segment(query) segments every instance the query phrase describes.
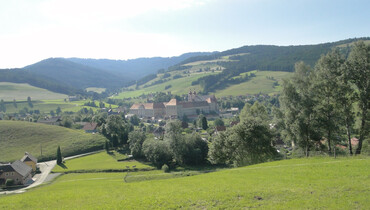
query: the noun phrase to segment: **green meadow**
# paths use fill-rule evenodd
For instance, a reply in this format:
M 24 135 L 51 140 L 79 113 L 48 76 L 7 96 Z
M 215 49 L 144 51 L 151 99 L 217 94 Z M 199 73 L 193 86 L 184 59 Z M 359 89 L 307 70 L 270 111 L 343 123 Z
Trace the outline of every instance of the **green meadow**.
M 127 173 L 72 173 L 63 175 L 57 178 L 53 183 L 36 188 L 22 194 L 9 195 L 0 197 L 0 208 L 5 209 L 154 209 L 176 209 L 180 208 L 191 209 L 245 209 L 250 208 L 273 209 L 367 209 L 370 205 L 370 181 L 369 177 L 370 171 L 370 161 L 369 157 L 341 158 L 336 159 L 327 157 L 322 158 L 294 159 L 271 162 L 198 175 L 172 179 L 152 180 L 136 182 L 124 182 Z M 151 176 L 160 175 L 160 171 L 150 172 Z M 139 172 L 143 174 L 147 172 Z
M 70 101 L 65 101 L 62 99 L 59 99 L 55 100 L 44 100 L 32 101 L 33 106 L 32 108 L 29 106 L 27 101 L 16 101 L 17 107 L 14 106 L 13 103 L 6 103 L 6 112 L 9 113 L 19 113 L 19 111 L 25 108 L 29 110 L 38 110 L 42 113 L 48 113 L 51 111 L 57 112 L 55 111 L 59 106 L 64 113 L 64 111 L 73 112 L 77 112 L 83 108 L 87 108 L 88 109 L 92 108 L 95 112 L 101 108 L 96 107 L 84 106 L 84 103 L 89 102 L 84 100 L 82 101 L 76 101 L 68 102 Z M 112 105 L 111 104 L 112 108 L 116 108 L 119 106 L 115 105 Z M 105 107 L 109 107 L 109 104 L 105 103 Z M 95 101 L 95 102 L 97 106 L 99 102 Z
M 46 99 L 44 100 L 55 99 L 64 99 L 69 97 L 65 94 L 61 94 L 49 91 L 48 90 L 32 86 L 28 84 L 22 83 L 20 83 L 0 82 L 0 99 L 2 99 L 5 101 L 11 101 L 15 100 L 13 99 L 26 101 L 28 96 L 32 98 L 34 100 L 39 100 Z
M 230 86 L 222 90 L 219 90 L 214 94 L 218 97 L 227 96 L 232 95 L 230 96 L 235 96 L 249 94 L 256 94 L 260 93 L 265 94 L 275 94 L 279 93 L 282 89 L 282 79 L 289 77 L 292 73 L 288 72 L 274 71 L 251 71 L 257 75 L 250 80 L 242 83 Z M 278 82 L 279 86 L 274 86 L 274 82 Z
M 52 170 L 55 172 L 61 172 L 61 173 L 77 171 L 93 171 L 116 170 L 124 170 L 137 168 L 138 169 L 153 169 L 153 167 L 134 160 L 118 161 L 115 157 L 116 155 L 113 151 L 110 155 L 105 152 L 101 152 L 96 154 L 86 156 L 66 161 L 63 167 L 57 166 Z M 120 155 L 123 159 L 126 156 Z
M 50 159 L 56 157 L 56 151 L 59 144 L 61 148 L 63 156 L 68 156 L 96 150 L 102 149 L 106 138 L 98 134 L 94 134 L 86 133 L 82 130 L 75 130 L 53 125 L 46 125 L 38 123 L 34 123 L 21 121 L 12 121 L 0 120 L 0 162 L 4 162 L 13 161 L 21 158 L 24 154 L 27 151 L 38 158 Z M 41 154 L 41 149 L 42 151 L 42 157 Z
M 200 85 L 192 86 L 191 83 L 199 78 L 216 73 L 208 72 L 203 72 L 201 73 L 193 73 L 188 76 L 183 77 L 181 78 L 170 80 L 166 82 L 132 91 L 126 91 L 122 92 L 117 96 L 113 97 L 116 98 L 128 98 L 137 97 L 143 94 L 148 94 L 158 92 L 165 92 L 169 91 L 173 94 L 178 95 L 187 94 L 189 91 L 189 89 L 193 89 L 200 90 Z M 172 87 L 166 90 L 165 87 L 169 85 L 173 86 Z M 149 84 L 152 82 L 149 82 L 145 84 Z

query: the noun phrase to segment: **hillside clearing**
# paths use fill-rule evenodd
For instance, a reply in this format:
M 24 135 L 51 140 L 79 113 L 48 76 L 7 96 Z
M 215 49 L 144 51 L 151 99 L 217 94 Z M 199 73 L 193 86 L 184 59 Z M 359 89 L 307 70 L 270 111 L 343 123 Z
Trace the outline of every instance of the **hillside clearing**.
M 235 96 L 249 94 L 256 94 L 260 93 L 265 94 L 276 94 L 280 92 L 283 78 L 288 78 L 292 74 L 291 72 L 271 71 L 253 71 L 257 77 L 254 77 L 250 80 L 242 83 L 230 86 L 225 89 L 216 91 L 215 95 L 218 97 L 227 96 L 232 95 L 230 96 Z M 278 82 L 278 86 L 273 85 L 276 82 Z
M 368 179 L 370 159 L 348 158 L 309 158 L 278 161 L 212 173 L 174 179 L 156 180 L 128 183 L 123 182 L 126 173 L 107 173 L 69 174 L 61 176 L 52 184 L 32 190 L 26 193 L 1 197 L 0 208 L 33 209 L 45 208 L 74 209 L 81 209 L 102 208 L 107 209 L 120 208 L 131 209 L 140 208 L 144 209 L 153 208 L 165 209 L 172 208 L 200 209 L 219 208 L 237 209 L 248 208 L 283 209 L 366 209 L 370 205 L 369 198 L 370 180 Z
M 28 96 L 30 96 L 32 100 L 39 100 L 46 99 L 44 100 L 55 99 L 64 99 L 69 97 L 65 94 L 61 94 L 49 91 L 48 90 L 32 86 L 28 84 L 22 83 L 20 83 L 0 82 L 0 99 L 2 99 L 5 101 L 11 101 L 15 100 L 13 99 L 26 101 Z
M 48 159 L 55 158 L 56 154 L 57 146 L 60 145 L 63 155 L 68 156 L 96 150 L 102 149 L 106 138 L 98 134 L 92 134 L 86 133 L 82 130 L 75 130 L 57 126 L 46 125 L 38 123 L 34 123 L 19 121 L 10 121 L 0 120 L 0 162 L 10 162 L 21 158 L 24 154 L 24 152 L 28 151 L 37 158 L 41 158 L 41 148 L 42 150 L 42 159 Z

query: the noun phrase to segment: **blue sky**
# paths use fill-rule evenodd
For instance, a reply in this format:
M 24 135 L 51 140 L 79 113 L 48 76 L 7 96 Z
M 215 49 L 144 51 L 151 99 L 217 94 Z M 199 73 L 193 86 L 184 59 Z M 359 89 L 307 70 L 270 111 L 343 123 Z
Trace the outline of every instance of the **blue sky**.
M 315 44 L 336 41 L 349 38 L 370 36 L 370 1 L 362 0 L 228 0 L 123 0 L 14 0 L 0 0 L 0 68 L 22 67 L 50 57 L 70 57 L 93 58 L 126 59 L 160 56 L 165 57 L 179 55 L 186 52 L 203 51 L 220 51 L 247 45 L 265 44 L 282 45 L 292 45 Z

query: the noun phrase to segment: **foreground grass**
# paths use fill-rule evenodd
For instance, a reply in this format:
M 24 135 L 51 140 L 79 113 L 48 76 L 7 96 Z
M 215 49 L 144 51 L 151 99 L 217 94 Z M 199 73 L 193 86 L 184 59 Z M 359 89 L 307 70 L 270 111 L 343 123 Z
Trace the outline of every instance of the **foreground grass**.
M 48 159 L 55 158 L 58 145 L 60 145 L 63 156 L 69 156 L 99 149 L 102 149 L 106 138 L 98 134 L 90 134 L 80 130 L 74 130 L 58 126 L 44 125 L 44 124 L 19 121 L 10 121 L 0 120 L 0 162 L 14 161 L 23 157 L 25 151 L 29 152 L 37 158 L 41 158 L 41 147 L 42 149 L 42 157 Z
M 182 208 L 193 209 L 200 208 L 204 209 L 217 208 L 235 209 L 248 208 L 283 209 L 367 209 L 370 204 L 369 194 L 370 184 L 370 159 L 341 158 L 337 159 L 327 158 L 300 159 L 279 161 L 194 176 L 172 179 L 125 183 L 123 180 L 126 173 L 67 174 L 60 177 L 52 184 L 32 190 L 24 194 L 4 196 L 0 198 L 0 208 L 23 209 L 123 209 Z
M 150 169 L 154 167 L 144 164 L 134 160 L 126 161 L 117 161 L 113 156 L 108 154 L 104 151 L 96 154 L 86 156 L 79 158 L 69 160 L 65 162 L 64 167 L 60 166 L 56 166 L 53 170 L 55 172 L 59 172 L 66 173 L 64 172 L 83 171 L 94 171 L 115 170 L 127 170 L 127 166 L 132 170 L 134 165 L 136 169 L 141 169 L 145 168 Z

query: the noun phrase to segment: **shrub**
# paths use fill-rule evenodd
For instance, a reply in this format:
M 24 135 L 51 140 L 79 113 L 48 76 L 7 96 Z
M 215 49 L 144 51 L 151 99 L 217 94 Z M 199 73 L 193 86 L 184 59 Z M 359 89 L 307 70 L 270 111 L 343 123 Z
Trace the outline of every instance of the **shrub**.
M 168 173 L 169 171 L 169 166 L 166 164 L 164 164 L 161 169 L 164 171 L 162 172 Z

